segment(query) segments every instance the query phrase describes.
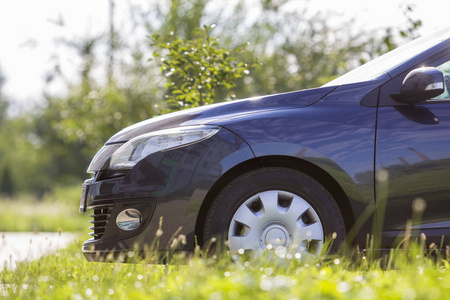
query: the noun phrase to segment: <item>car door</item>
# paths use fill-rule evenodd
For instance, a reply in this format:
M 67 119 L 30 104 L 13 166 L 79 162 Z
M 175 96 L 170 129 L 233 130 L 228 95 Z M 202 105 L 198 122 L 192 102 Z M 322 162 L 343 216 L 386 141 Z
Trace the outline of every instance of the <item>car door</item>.
M 381 200 L 382 193 L 380 189 L 387 189 L 387 204 L 384 218 L 383 235 L 383 245 L 387 247 L 400 235 L 404 233 L 408 219 L 412 219 L 413 213 L 413 204 L 415 204 L 415 218 L 412 224 L 412 234 L 417 235 L 422 232 L 426 234 L 428 242 L 433 242 L 440 245 L 442 236 L 446 236 L 445 242 L 448 243 L 450 232 L 450 98 L 449 94 L 450 84 L 450 51 L 446 50 L 440 57 L 433 57 L 417 64 L 393 79 L 380 88 L 379 103 L 377 121 L 375 171 L 386 170 L 390 177 L 382 187 L 380 183 L 376 183 L 377 201 Z M 446 80 L 445 93 L 420 105 L 404 105 L 392 103 L 390 95 L 399 93 L 402 82 L 409 71 L 420 66 L 431 66 L 436 67 L 443 72 Z

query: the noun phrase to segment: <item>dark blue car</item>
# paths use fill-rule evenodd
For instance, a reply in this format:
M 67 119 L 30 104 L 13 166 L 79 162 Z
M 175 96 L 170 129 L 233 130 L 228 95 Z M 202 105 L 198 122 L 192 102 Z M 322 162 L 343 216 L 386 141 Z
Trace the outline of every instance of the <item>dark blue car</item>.
M 196 247 L 226 239 L 230 250 L 240 252 L 247 250 L 259 251 L 267 248 L 284 247 L 305 256 L 318 254 L 326 237 L 334 235 L 337 244 L 344 241 L 365 247 L 367 234 L 376 229 L 382 238 L 380 248 L 391 247 L 395 239 L 405 233 L 407 221 L 417 214 L 410 228 L 412 235 L 426 233 L 427 242 L 449 243 L 450 231 L 450 27 L 405 45 L 362 66 L 318 88 L 223 103 L 190 109 L 154 118 L 128 127 L 113 136 L 95 156 L 88 170 L 94 176 L 84 182 L 80 211 L 92 210 L 92 237 L 83 244 L 83 252 L 90 261 L 108 254 L 129 251 L 138 241 L 142 251 L 158 237 L 160 251 L 174 245 L 172 240 L 180 236 L 178 250 L 191 251 Z M 373 216 L 376 203 L 386 204 L 385 213 Z

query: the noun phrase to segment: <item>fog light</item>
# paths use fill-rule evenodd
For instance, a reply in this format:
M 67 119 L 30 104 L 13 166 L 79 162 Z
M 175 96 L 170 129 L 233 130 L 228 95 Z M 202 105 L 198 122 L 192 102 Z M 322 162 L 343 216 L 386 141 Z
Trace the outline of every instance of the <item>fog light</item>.
M 122 230 L 127 231 L 131 231 L 137 229 L 140 225 L 142 221 L 142 219 L 141 215 L 139 211 L 135 209 L 126 209 L 122 211 L 121 211 L 117 217 L 116 219 L 116 223 L 118 227 Z

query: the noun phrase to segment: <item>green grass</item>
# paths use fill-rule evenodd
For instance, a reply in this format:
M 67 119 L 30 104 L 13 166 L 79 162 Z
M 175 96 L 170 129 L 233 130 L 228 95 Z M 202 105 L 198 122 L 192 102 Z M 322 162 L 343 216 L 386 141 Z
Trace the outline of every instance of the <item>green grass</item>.
M 15 270 L 4 269 L 0 274 L 0 297 L 11 299 L 202 299 L 444 299 L 450 294 L 450 281 L 449 262 L 440 255 L 429 258 L 429 251 L 421 249 L 419 245 L 413 243 L 410 251 L 393 250 L 387 259 L 373 259 L 363 253 L 352 256 L 329 257 L 323 256 L 314 261 L 302 262 L 294 256 L 282 258 L 268 255 L 253 260 L 249 260 L 241 256 L 238 262 L 233 262 L 228 256 L 218 261 L 196 255 L 183 260 L 184 264 L 154 265 L 139 261 L 135 264 L 113 263 L 89 263 L 83 257 L 80 249 L 81 243 L 75 243 L 68 248 L 35 261 L 19 263 Z
M 86 261 L 81 252 L 81 240 L 67 248 L 33 261 L 18 263 L 15 269 L 0 268 L 0 298 L 9 299 L 284 299 L 446 299 L 450 293 L 450 260 L 449 249 L 444 253 L 425 247 L 425 236 L 418 241 L 407 241 L 383 257 L 375 251 L 352 252 L 346 251 L 339 255 L 323 255 L 308 261 L 303 261 L 294 254 L 286 255 L 281 252 L 269 252 L 258 258 L 252 258 L 245 255 L 239 256 L 236 262 L 227 254 L 219 260 L 204 256 L 199 251 L 188 257 L 173 254 L 168 265 L 150 264 L 158 254 L 150 251 L 148 257 L 144 260 L 134 257 L 132 252 L 127 253 L 134 265 L 119 262 L 103 263 L 91 263 Z M 83 215 L 76 214 L 77 200 L 59 199 L 69 194 L 63 191 L 58 197 L 58 190 L 47 196 L 43 202 L 3 200 L 0 213 L 0 230 L 7 228 L 19 228 L 14 218 L 6 219 L 10 216 L 17 216 L 17 212 L 25 215 L 24 230 L 36 229 L 53 231 L 58 228 L 68 231 L 73 230 L 86 231 L 87 226 Z M 383 201 L 379 201 L 374 209 L 379 214 L 384 211 Z M 378 193 L 383 197 L 387 192 L 387 186 Z M 416 212 L 412 219 L 420 219 L 420 212 Z M 374 241 L 368 249 L 373 249 Z M 73 196 L 77 193 L 73 188 Z
M 65 232 L 70 231 L 86 231 L 89 226 L 89 219 L 88 214 L 80 214 L 78 211 L 81 189 L 79 186 L 55 189 L 52 193 L 45 195 L 40 201 L 28 195 L 20 196 L 13 198 L 4 198 L 0 199 L 0 232 L 15 231 L 30 231 L 34 232 L 47 231 L 55 232 L 61 230 Z

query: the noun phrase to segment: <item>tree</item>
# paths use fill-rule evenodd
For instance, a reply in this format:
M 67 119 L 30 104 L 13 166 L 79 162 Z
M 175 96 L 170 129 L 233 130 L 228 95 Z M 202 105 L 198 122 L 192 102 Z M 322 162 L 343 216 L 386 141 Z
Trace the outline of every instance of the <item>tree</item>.
M 11 172 L 9 167 L 4 167 L 2 171 L 3 171 L 0 178 L 0 196 L 7 195 L 5 196 L 11 197 L 14 193 L 15 190 L 13 181 L 11 177 Z
M 2 140 L 0 147 L 0 156 L 3 160 L 0 160 L 0 195 L 3 194 L 10 196 L 13 194 L 14 190 L 13 181 L 11 177 L 10 170 L 10 165 L 6 162 L 8 162 L 6 152 L 9 145 Z M 6 121 L 8 103 L 3 95 L 2 90 L 3 85 L 5 80 L 5 78 L 2 73 L 0 68 L 0 138 L 5 130 L 6 130 L 4 124 Z
M 301 8 L 292 5 L 292 1 L 272 1 L 268 0 L 261 3 L 261 14 L 254 18 L 255 22 L 244 30 L 233 28 L 228 29 L 237 32 L 243 32 L 244 36 L 237 34 L 231 34 L 233 44 L 238 40 L 249 41 L 248 52 L 257 57 L 262 65 L 258 71 L 245 76 L 238 86 L 237 94 L 242 97 L 291 91 L 320 86 L 334 78 L 359 65 L 366 54 L 368 47 L 372 41 L 365 38 L 364 34 L 351 30 L 352 21 L 340 22 L 341 25 L 330 25 L 330 17 L 321 13 L 310 13 L 307 8 Z M 238 12 L 244 8 L 236 7 L 235 18 L 242 18 L 246 14 Z
M 0 129 L 3 122 L 6 118 L 7 109 L 8 107 L 8 103 L 6 99 L 3 94 L 3 85 L 5 81 L 5 78 L 2 73 L 2 71 L 0 68 Z
M 188 40 L 194 40 L 196 37 L 196 30 L 201 27 L 201 19 L 204 14 L 206 4 L 211 1 L 205 0 L 170 0 L 170 10 L 165 18 L 166 22 L 161 26 L 160 33 L 164 35 L 170 34 L 172 31 L 174 35 Z
M 385 29 L 385 33 L 379 48 L 377 50 L 377 54 L 382 54 L 390 51 L 407 42 L 419 37 L 418 33 L 422 25 L 422 21 L 419 19 L 415 19 L 412 17 L 415 7 L 410 0 L 401 4 L 402 9 L 404 17 L 406 20 L 406 26 L 396 29 L 389 27 Z
M 204 26 L 203 29 L 198 28 L 196 37 L 192 40 L 183 40 L 171 34 L 168 42 L 161 42 L 158 34 L 153 35 L 153 43 L 157 48 L 153 55 L 160 66 L 162 73 L 167 81 L 166 87 L 167 91 L 165 102 L 161 103 L 167 108 L 163 112 L 175 111 L 186 108 L 200 106 L 234 98 L 232 91 L 236 86 L 236 80 L 246 74 L 250 73 L 249 68 L 253 67 L 255 63 L 248 64 L 240 61 L 235 56 L 244 51 L 245 45 L 231 49 L 221 48 L 216 38 L 211 37 L 211 31 L 214 26 Z

